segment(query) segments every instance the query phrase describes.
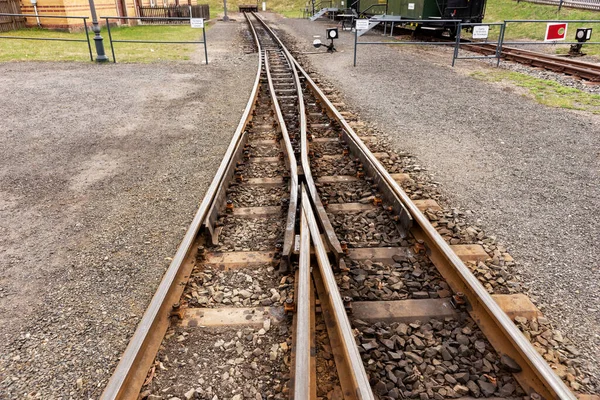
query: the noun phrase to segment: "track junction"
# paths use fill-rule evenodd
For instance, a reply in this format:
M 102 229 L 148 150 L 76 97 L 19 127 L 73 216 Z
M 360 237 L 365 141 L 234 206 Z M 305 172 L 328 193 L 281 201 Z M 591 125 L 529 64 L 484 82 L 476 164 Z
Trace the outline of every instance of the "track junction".
M 574 395 L 508 317 L 516 313 L 513 302 L 491 297 L 463 261 L 486 257 L 475 245 L 448 245 L 422 212 L 433 205 L 429 200 L 412 200 L 399 186 L 406 174 L 381 165 L 387 154 L 368 149 L 369 137 L 360 137 L 262 19 L 253 13 L 246 15 L 259 58 L 255 82 L 250 99 L 220 167 L 150 305 L 103 394 L 102 399 L 134 399 L 162 373 L 157 355 L 175 335 L 183 341 L 205 328 L 219 327 L 209 335 L 215 348 L 236 349 L 240 364 L 261 361 L 285 364 L 279 396 L 301 399 L 327 395 L 322 386 L 339 386 L 338 397 L 347 399 L 394 398 L 437 398 L 482 395 L 528 396 L 532 398 L 575 399 Z M 202 284 L 224 271 L 255 268 L 279 283 L 269 298 L 250 293 L 241 285 L 229 294 L 231 301 L 224 302 L 227 291 L 205 292 Z M 392 298 L 348 299 L 340 293 L 349 272 L 358 280 L 366 266 L 382 270 L 381 289 Z M 256 328 L 231 339 L 219 339 L 214 332 L 239 331 L 241 325 Z M 247 352 L 242 338 L 255 344 L 268 343 L 266 352 Z M 424 271 L 435 283 L 409 285 L 409 277 L 419 278 Z M 371 352 L 380 352 L 381 363 L 362 362 Z M 451 384 L 453 394 L 441 384 L 431 384 L 440 375 Z M 266 338 L 275 330 L 271 325 L 285 326 L 272 341 Z M 394 269 L 409 265 L 411 273 L 394 275 Z M 274 267 L 282 276 L 273 278 Z M 290 341 L 290 357 L 284 355 Z M 249 235 L 248 224 L 256 228 Z

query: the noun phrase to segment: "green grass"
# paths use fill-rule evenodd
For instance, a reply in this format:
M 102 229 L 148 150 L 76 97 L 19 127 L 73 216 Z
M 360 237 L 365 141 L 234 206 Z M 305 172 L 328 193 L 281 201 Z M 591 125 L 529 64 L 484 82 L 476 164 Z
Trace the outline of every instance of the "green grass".
M 89 61 L 89 55 L 87 43 L 83 42 L 68 42 L 7 39 L 0 39 L 0 61 Z M 199 50 L 200 45 L 125 43 L 114 43 L 117 62 L 140 62 L 144 63 L 171 60 L 181 61 L 190 59 L 192 53 Z M 190 28 L 188 24 L 181 26 L 144 26 L 111 28 L 112 35 L 114 40 L 132 40 L 193 41 L 202 40 L 202 30 Z M 32 28 L 2 33 L 2 36 L 25 37 L 40 38 L 44 37 L 85 40 L 85 32 L 61 32 Z M 106 53 L 112 60 L 107 30 L 103 28 L 101 34 L 103 36 Z M 95 58 L 95 47 L 92 39 L 92 47 Z M 90 39 L 94 34 L 90 32 Z
M 470 75 L 477 79 L 490 82 L 509 82 L 527 90 L 528 94 L 539 103 L 551 107 L 577 110 L 600 114 L 600 95 L 588 93 L 574 88 L 564 86 L 554 81 L 535 78 L 525 74 L 509 71 L 495 70 L 484 73 L 482 72 L 475 72 Z
M 600 11 L 583 10 L 563 7 L 559 13 L 558 6 L 536 4 L 523 1 L 518 3 L 514 0 L 488 0 L 485 15 L 485 22 L 500 22 L 506 20 L 519 19 L 536 20 L 600 20 Z M 506 28 L 505 39 L 514 40 L 533 39 L 537 41 L 543 41 L 546 28 L 546 23 L 509 23 Z M 592 37 L 594 41 L 599 41 L 600 23 L 598 24 L 569 24 L 567 34 L 568 40 L 573 42 L 576 28 L 585 26 L 594 28 L 594 33 Z M 584 51 L 590 54 L 600 55 L 600 45 L 588 45 L 584 47 Z M 565 53 L 569 50 L 563 47 L 554 49 L 559 53 Z

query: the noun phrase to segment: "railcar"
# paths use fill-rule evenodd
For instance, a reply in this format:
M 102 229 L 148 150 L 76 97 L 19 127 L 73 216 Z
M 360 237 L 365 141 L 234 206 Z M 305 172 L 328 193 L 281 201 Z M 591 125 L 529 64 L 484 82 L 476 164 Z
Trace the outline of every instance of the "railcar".
M 447 23 L 437 22 L 435 20 L 458 20 L 464 23 L 481 23 L 484 17 L 486 0 L 366 0 L 331 0 L 333 7 L 340 9 L 353 9 L 357 15 L 371 17 L 375 16 L 380 17 L 384 16 L 391 21 L 395 20 L 401 24 L 401 20 L 431 20 L 431 23 L 426 23 L 414 25 L 416 29 L 447 30 L 454 34 L 456 33 L 456 23 L 452 22 Z

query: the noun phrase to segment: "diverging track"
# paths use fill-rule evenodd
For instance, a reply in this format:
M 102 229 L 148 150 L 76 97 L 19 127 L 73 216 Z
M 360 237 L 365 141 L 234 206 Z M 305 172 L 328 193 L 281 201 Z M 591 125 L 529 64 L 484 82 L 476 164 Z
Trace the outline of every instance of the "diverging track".
M 256 14 L 246 14 L 259 57 L 256 81 L 242 119 L 220 167 L 170 267 L 103 394 L 103 399 L 170 398 L 288 398 L 304 399 L 322 397 L 352 399 L 397 398 L 439 399 L 466 396 L 539 396 L 549 399 L 575 398 L 499 306 L 460 259 L 482 257 L 476 246 L 449 246 L 421 212 L 432 205 L 431 201 L 413 202 L 398 184 L 407 176 L 391 162 L 389 172 L 379 161 L 389 156 L 382 152 L 371 152 L 364 142 L 373 138 L 359 137 L 271 30 Z

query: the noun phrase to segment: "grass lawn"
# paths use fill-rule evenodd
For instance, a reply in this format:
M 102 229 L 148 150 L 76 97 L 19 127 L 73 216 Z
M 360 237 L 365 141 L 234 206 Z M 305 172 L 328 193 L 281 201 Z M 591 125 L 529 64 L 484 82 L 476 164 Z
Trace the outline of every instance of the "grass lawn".
M 485 15 L 485 22 L 500 22 L 504 20 L 520 19 L 535 20 L 600 20 L 600 11 L 583 10 L 563 7 L 559 13 L 558 6 L 536 4 L 523 1 L 518 3 L 514 0 L 488 0 Z M 544 37 L 546 28 L 546 23 L 509 23 L 506 28 L 505 39 L 514 40 L 532 39 L 542 41 Z M 600 41 L 600 23 L 596 24 L 578 24 L 570 23 L 567 32 L 567 39 L 574 42 L 574 37 L 577 27 L 589 27 L 593 28 L 592 41 Z M 591 54 L 600 55 L 600 45 L 584 45 L 584 52 Z M 568 46 L 555 47 L 556 53 L 566 53 L 568 50 Z
M 595 114 L 600 114 L 600 95 L 584 92 L 578 89 L 564 86 L 554 81 L 541 79 L 524 74 L 510 71 L 500 70 L 495 70 L 487 73 L 479 72 L 475 72 L 471 74 L 474 78 L 490 82 L 509 82 L 527 90 L 528 94 L 539 103 L 552 107 L 586 111 Z
M 39 41 L 11 39 L 0 39 L 0 61 L 89 61 L 88 47 L 86 42 Z M 140 62 L 144 63 L 168 60 L 189 60 L 192 53 L 203 45 L 125 43 L 114 43 L 117 62 Z M 114 40 L 132 40 L 193 41 L 202 40 L 202 29 L 193 29 L 188 25 L 181 26 L 145 26 L 110 28 Z M 1 36 L 25 37 L 39 38 L 44 37 L 85 40 L 85 32 L 78 32 L 74 33 L 51 31 L 35 28 L 30 28 L 2 33 Z M 107 30 L 102 29 L 106 54 L 112 60 Z M 95 47 L 92 39 L 92 49 L 95 58 Z M 90 39 L 95 35 L 90 31 Z

